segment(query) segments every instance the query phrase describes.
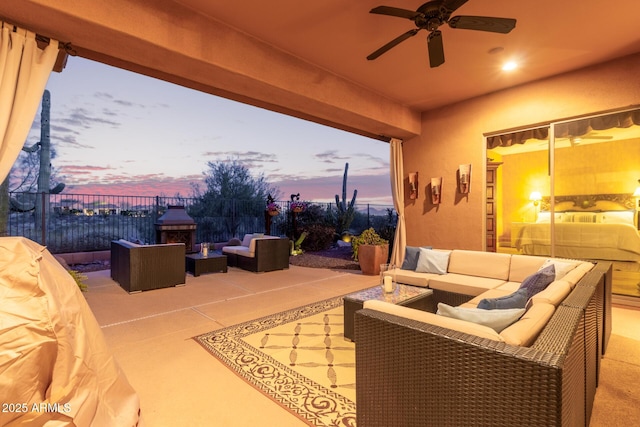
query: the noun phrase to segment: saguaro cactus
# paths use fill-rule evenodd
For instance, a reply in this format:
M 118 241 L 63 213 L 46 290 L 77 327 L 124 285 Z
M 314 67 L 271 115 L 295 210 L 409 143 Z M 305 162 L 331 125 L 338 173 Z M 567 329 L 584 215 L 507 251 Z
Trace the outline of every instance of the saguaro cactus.
M 49 91 L 45 89 L 42 99 L 41 124 L 41 137 L 39 142 L 30 147 L 23 147 L 23 151 L 28 152 L 35 152 L 39 150 L 39 168 L 37 186 L 37 193 L 59 194 L 65 186 L 62 182 L 51 188 L 49 188 L 51 176 L 51 153 L 50 130 L 50 114 L 51 96 Z M 32 195 L 23 195 L 20 200 L 12 199 L 11 204 L 14 209 L 22 211 L 28 211 L 35 208 L 37 221 L 38 226 L 43 213 L 48 213 L 48 201 L 44 207 L 41 202 L 41 197 L 35 197 Z
M 354 218 L 355 212 L 355 202 L 357 195 L 357 189 L 353 191 L 353 196 L 350 202 L 347 204 L 347 185 L 348 163 L 346 163 L 343 177 L 342 194 L 342 202 L 337 194 L 335 197 L 337 208 L 337 219 L 336 230 L 339 235 L 348 230 L 349 227 Z

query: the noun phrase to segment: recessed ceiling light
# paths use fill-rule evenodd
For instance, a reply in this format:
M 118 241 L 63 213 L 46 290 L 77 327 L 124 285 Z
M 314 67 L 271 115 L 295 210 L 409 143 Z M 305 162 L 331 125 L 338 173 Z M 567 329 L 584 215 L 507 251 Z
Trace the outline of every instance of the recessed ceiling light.
M 511 71 L 517 68 L 518 66 L 518 64 L 516 62 L 512 61 L 508 61 L 502 66 L 502 70 L 505 71 Z

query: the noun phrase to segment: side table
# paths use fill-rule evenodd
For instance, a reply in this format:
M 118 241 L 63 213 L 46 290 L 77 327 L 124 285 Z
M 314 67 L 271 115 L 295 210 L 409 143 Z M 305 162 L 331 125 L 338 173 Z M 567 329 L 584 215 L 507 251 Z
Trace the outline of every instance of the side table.
M 227 256 L 218 254 L 210 254 L 206 257 L 203 257 L 201 253 L 186 254 L 186 271 L 190 273 L 195 277 L 205 273 L 222 272 L 227 273 Z
M 433 291 L 427 288 L 411 286 L 402 284 L 398 284 L 392 293 L 384 293 L 380 285 L 378 286 L 347 295 L 343 297 L 344 319 L 344 338 L 350 341 L 354 341 L 354 316 L 355 312 L 363 308 L 364 301 L 371 300 L 377 300 L 384 301 L 403 306 L 419 309 L 425 311 L 430 311 L 432 303 L 431 298 Z

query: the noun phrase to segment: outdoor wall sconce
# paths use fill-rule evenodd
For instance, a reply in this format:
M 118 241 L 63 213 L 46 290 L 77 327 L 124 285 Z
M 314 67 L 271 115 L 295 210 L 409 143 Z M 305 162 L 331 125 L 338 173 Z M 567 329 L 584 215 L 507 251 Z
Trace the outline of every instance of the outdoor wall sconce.
M 529 200 L 532 201 L 534 206 L 538 206 L 538 205 L 542 198 L 541 193 L 538 191 L 534 191 L 530 193 Z
M 470 191 L 471 169 L 471 164 L 460 164 L 458 172 L 458 186 L 460 194 L 468 194 Z
M 434 178 L 431 178 L 431 198 L 432 204 L 437 205 L 435 204 L 440 204 L 441 200 L 442 182 L 442 177 L 438 177 Z
M 418 172 L 409 173 L 409 174 L 410 196 L 409 194 L 410 199 L 414 200 L 418 198 Z

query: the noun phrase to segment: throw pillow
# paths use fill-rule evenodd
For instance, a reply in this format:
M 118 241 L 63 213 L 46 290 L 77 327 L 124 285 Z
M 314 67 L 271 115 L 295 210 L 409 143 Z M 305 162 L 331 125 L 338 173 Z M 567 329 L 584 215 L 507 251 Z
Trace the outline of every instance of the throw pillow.
M 547 259 L 540 268 L 539 271 L 543 270 L 543 269 L 549 267 L 547 266 L 553 265 L 555 269 L 555 280 L 559 280 L 565 276 L 568 272 L 576 268 L 577 264 L 569 262 L 564 262 L 553 259 Z
M 475 308 L 453 307 L 443 303 L 438 303 L 438 307 L 437 314 L 449 317 L 467 321 L 490 327 L 498 333 L 518 320 L 525 312 L 525 308 L 511 309 L 487 310 Z
M 242 242 L 237 238 L 233 238 L 229 240 L 227 246 L 240 246 Z
M 429 273 L 446 274 L 448 266 L 449 258 L 451 251 L 436 251 L 424 248 L 420 248 L 418 262 L 415 271 L 421 273 Z
M 513 293 L 502 297 L 487 299 L 483 299 L 478 303 L 477 308 L 489 310 L 502 309 L 525 308 L 528 299 L 527 297 L 528 293 L 526 288 L 521 288 Z
M 543 290 L 551 283 L 555 280 L 556 273 L 555 272 L 555 266 L 552 264 L 547 267 L 542 269 L 535 273 L 525 278 L 521 284 L 519 289 L 527 289 L 527 300 L 539 292 Z
M 415 271 L 417 267 L 418 260 L 420 252 L 419 251 L 420 247 L 406 246 L 405 255 L 401 269 Z M 425 246 L 424 249 L 433 249 L 429 246 Z

